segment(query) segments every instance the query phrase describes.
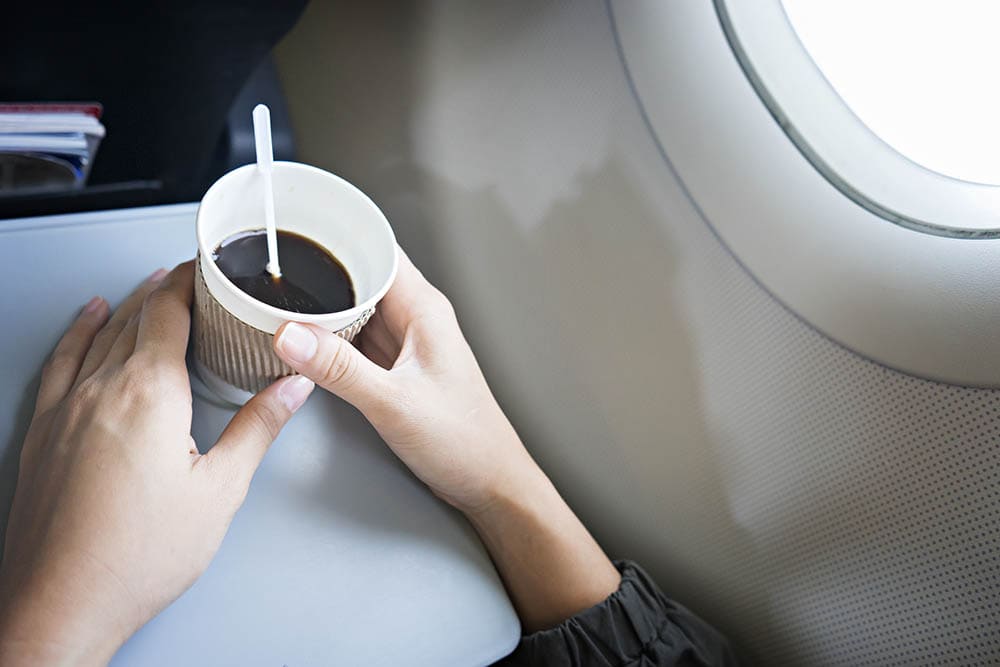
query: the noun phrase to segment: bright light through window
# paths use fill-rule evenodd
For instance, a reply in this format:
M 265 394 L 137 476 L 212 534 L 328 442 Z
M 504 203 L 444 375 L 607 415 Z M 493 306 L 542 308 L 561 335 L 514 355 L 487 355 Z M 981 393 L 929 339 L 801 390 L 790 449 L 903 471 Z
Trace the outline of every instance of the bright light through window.
M 792 25 L 816 64 L 849 107 L 874 133 L 900 153 L 928 169 L 963 180 L 1000 185 L 1000 1 L 987 0 L 781 0 Z

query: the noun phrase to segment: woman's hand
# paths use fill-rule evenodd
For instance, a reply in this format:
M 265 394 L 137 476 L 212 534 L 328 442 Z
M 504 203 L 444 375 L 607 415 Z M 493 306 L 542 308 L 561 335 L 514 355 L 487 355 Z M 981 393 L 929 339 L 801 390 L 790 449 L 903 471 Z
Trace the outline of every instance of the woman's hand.
M 490 504 L 501 488 L 536 468 L 506 417 L 498 406 L 459 327 L 450 301 L 424 278 L 402 251 L 397 279 L 356 341 L 358 348 L 317 326 L 294 323 L 283 324 L 275 336 L 275 352 L 290 366 L 359 409 L 398 456 L 437 495 L 462 511 L 476 513 Z
M 190 586 L 214 556 L 266 450 L 285 422 L 307 397 L 314 384 L 299 376 L 283 379 L 256 396 L 238 412 L 209 454 L 200 455 L 190 434 L 192 406 L 185 356 L 189 332 L 193 271 L 190 261 L 171 272 L 157 271 L 109 317 L 107 302 L 94 298 L 61 340 L 44 371 L 33 418 L 22 451 L 16 492 L 9 520 L 0 575 L 0 664 L 105 664 L 125 639 Z
M 359 336 L 358 348 L 320 327 L 288 322 L 275 334 L 275 352 L 295 369 L 359 409 L 403 462 L 439 496 L 468 515 L 492 555 L 527 631 L 549 627 L 604 599 L 618 587 L 620 575 L 530 456 L 496 402 L 461 331 L 450 302 L 422 276 L 402 252 L 397 280 Z

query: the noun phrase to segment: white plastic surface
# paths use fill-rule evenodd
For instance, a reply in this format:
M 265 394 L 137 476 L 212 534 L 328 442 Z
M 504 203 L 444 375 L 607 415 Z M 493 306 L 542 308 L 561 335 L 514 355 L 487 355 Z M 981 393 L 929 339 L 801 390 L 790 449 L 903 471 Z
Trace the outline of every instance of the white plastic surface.
M 183 596 L 130 640 L 113 660 L 112 665 L 174 666 L 439 665 L 485 665 L 510 651 L 519 637 L 518 621 L 487 555 L 465 520 L 437 500 L 398 462 L 356 410 L 317 391 L 285 429 L 265 459 L 219 553 L 203 577 Z M 0 261 L 7 269 L 0 304 L 6 325 L 0 338 L 0 508 L 4 526 L 15 482 L 19 450 L 33 403 L 40 365 L 80 306 L 97 293 L 115 303 L 152 270 L 193 256 L 195 204 L 0 222 Z M 233 412 L 195 398 L 193 434 L 202 451 L 212 443 Z

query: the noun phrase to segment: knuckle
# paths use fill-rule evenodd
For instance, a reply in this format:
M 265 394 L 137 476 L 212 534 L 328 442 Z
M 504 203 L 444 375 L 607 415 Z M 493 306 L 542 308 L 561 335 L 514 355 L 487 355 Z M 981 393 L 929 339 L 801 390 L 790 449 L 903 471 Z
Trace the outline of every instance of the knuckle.
M 454 319 L 456 315 L 454 307 L 450 299 L 442 292 L 435 287 L 432 299 L 433 309 L 439 316 Z
M 70 393 L 65 402 L 65 408 L 68 414 L 71 418 L 90 413 L 93 407 L 101 395 L 101 389 L 97 380 L 92 376 L 82 382 Z
M 103 347 L 107 345 L 115 339 L 120 331 L 123 327 L 123 323 L 116 321 L 110 322 L 101 329 L 95 337 L 94 343 L 93 347 Z
M 137 387 L 147 385 L 151 380 L 153 375 L 142 357 L 133 355 L 126 360 L 123 365 L 122 376 L 125 383 L 131 387 Z
M 79 384 L 79 385 L 73 392 L 71 396 L 72 401 L 76 403 L 87 403 L 96 400 L 101 395 L 101 382 L 99 376 L 95 374 L 89 377 Z
M 280 430 L 283 421 L 274 408 L 267 404 L 261 403 L 248 412 L 248 420 L 249 428 L 258 436 L 262 439 L 271 440 L 275 438 Z
M 413 322 L 419 327 L 429 332 L 433 332 L 437 335 L 454 327 L 457 323 L 457 316 L 453 305 L 446 295 L 431 286 L 431 291 L 426 297 L 420 312 Z
M 146 312 L 158 309 L 164 306 L 170 301 L 171 297 L 168 291 L 161 285 L 144 296 L 142 311 Z
M 122 380 L 127 394 L 143 402 L 154 400 L 167 394 L 170 388 L 166 377 L 159 371 L 155 365 L 147 363 L 144 357 L 136 355 L 125 361 L 122 372 Z
M 357 360 L 350 352 L 346 344 L 339 344 L 323 362 L 320 370 L 321 384 L 343 387 L 352 383 L 357 375 Z
M 120 319 L 114 319 L 106 324 L 98 333 L 95 337 L 92 348 L 104 349 L 111 345 L 125 326 L 125 322 Z
M 45 382 L 59 376 L 73 372 L 76 368 L 78 362 L 75 356 L 63 351 L 56 351 L 48 360 L 43 367 L 42 372 L 42 381 Z

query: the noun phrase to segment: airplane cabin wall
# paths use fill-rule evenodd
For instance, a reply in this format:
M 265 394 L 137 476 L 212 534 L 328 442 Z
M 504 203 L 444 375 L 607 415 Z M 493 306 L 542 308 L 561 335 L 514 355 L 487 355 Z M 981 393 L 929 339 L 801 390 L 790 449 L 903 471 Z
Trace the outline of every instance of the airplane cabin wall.
M 340 174 L 366 191 L 382 207 L 414 262 L 453 299 L 462 325 L 497 395 L 528 447 L 612 557 L 637 559 L 654 575 L 664 591 L 722 628 L 752 664 L 910 664 L 928 656 L 968 663 L 1000 658 L 988 637 L 1000 630 L 997 596 L 1000 457 L 1000 392 L 942 385 L 902 374 L 861 358 L 823 336 L 772 298 L 720 243 L 656 147 L 628 84 L 604 3 L 593 1 L 531 3 L 380 2 L 346 3 L 316 0 L 275 54 L 289 102 L 300 159 Z

